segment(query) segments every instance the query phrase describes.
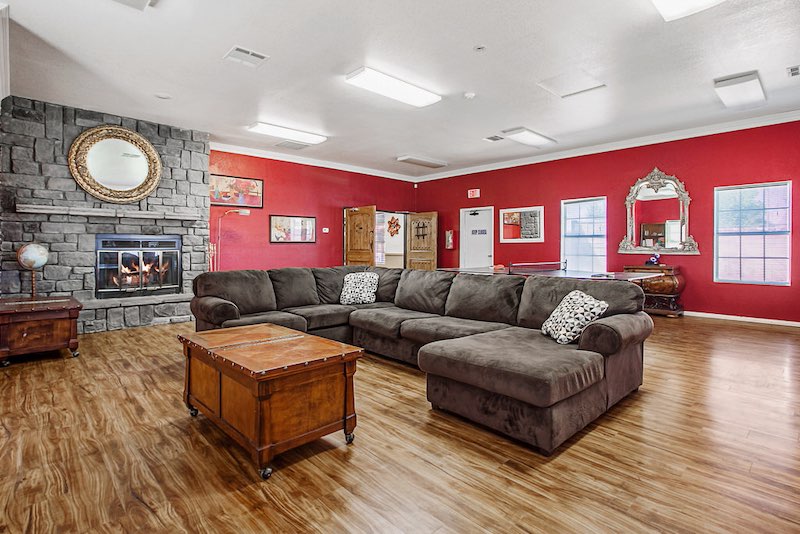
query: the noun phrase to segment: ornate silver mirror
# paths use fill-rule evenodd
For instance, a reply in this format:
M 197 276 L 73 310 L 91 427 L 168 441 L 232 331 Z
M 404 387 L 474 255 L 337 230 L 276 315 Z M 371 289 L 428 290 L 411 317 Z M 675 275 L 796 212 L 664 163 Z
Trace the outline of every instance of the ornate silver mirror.
M 158 185 L 161 174 L 161 160 L 155 148 L 140 134 L 119 126 L 103 125 L 85 131 L 77 137 L 69 151 L 69 165 L 73 176 L 80 186 L 90 194 L 102 200 L 118 203 L 128 203 L 138 201 L 152 193 Z
M 652 172 L 639 180 L 632 186 L 626 199 L 627 221 L 627 234 L 620 244 L 618 252 L 628 254 L 648 254 L 652 253 L 698 255 L 699 251 L 697 243 L 688 232 L 688 210 L 691 200 L 683 183 L 674 176 L 667 175 L 655 167 Z

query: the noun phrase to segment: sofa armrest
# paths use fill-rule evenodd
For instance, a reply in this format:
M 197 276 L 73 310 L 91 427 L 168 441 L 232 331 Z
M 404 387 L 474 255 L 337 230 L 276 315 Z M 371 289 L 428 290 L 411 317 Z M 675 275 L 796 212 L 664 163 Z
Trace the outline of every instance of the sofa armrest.
M 643 342 L 652 333 L 654 324 L 649 315 L 641 311 L 631 314 L 621 314 L 599 319 L 589 324 L 582 333 L 579 340 L 579 350 L 590 350 L 608 356 L 614 354 L 631 345 Z
M 218 297 L 210 296 L 194 297 L 190 303 L 190 308 L 195 317 L 200 320 L 216 325 L 220 325 L 226 321 L 240 318 L 240 313 L 238 307 L 232 302 Z

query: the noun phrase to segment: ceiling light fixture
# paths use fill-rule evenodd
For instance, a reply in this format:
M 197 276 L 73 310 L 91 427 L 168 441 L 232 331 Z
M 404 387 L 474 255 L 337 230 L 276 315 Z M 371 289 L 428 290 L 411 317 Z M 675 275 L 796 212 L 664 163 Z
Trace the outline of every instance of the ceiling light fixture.
M 651 0 L 654 5 L 666 22 L 668 22 L 692 15 L 715 6 L 724 2 L 726 0 Z
M 235 46 L 223 56 L 223 59 L 249 67 L 256 68 L 270 59 L 270 56 L 238 46 Z
M 328 137 L 321 135 L 300 131 L 289 128 L 261 122 L 256 122 L 247 128 L 249 131 L 261 134 L 299 142 L 309 144 L 318 144 L 326 141 Z
M 449 164 L 445 161 L 438 160 L 422 156 L 405 155 L 397 158 L 397 161 L 407 163 L 418 165 L 430 168 L 441 168 L 446 166 Z
M 506 130 L 502 130 L 505 137 L 519 143 L 540 148 L 557 143 L 556 141 L 543 135 L 542 135 L 523 127 Z
M 757 72 L 753 72 L 722 78 L 714 80 L 714 87 L 720 99 L 727 108 L 736 108 L 756 105 L 764 102 L 766 97 Z
M 606 87 L 605 83 L 595 78 L 585 71 L 579 68 L 568 71 L 556 76 L 542 80 L 537 85 L 558 97 L 565 98 L 587 92 L 596 89 Z
M 417 107 L 424 107 L 439 102 L 442 98 L 441 96 L 398 79 L 366 67 L 362 67 L 347 75 L 345 79 L 347 83 Z

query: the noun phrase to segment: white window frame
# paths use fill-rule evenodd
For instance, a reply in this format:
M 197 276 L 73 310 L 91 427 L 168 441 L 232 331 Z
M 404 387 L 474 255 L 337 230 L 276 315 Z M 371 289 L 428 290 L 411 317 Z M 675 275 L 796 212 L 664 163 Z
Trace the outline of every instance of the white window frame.
M 787 287 L 791 286 L 792 264 L 792 227 L 793 217 L 792 194 L 792 180 L 781 180 L 783 181 L 757 183 L 714 187 L 714 194 L 713 218 L 714 226 L 713 275 L 713 281 L 716 283 L 723 283 L 753 285 L 763 285 Z M 779 186 L 784 184 L 788 189 L 788 207 L 789 213 L 788 240 L 789 246 L 788 255 L 789 267 L 788 278 L 786 282 L 753 281 L 747 280 L 734 280 L 720 279 L 718 271 L 718 251 L 719 247 L 718 242 L 719 235 L 718 230 L 718 192 L 726 190 L 737 190 L 761 187 Z M 734 234 L 740 236 L 743 234 Z M 769 235 L 765 233 L 761 235 Z
M 594 201 L 601 200 L 605 203 L 605 214 L 606 230 L 605 234 L 606 246 L 604 257 L 605 259 L 603 272 L 607 272 L 608 266 L 608 204 L 606 196 L 598 196 L 594 197 L 591 197 L 568 199 L 561 200 L 560 226 L 560 261 L 565 261 L 565 238 L 564 234 L 565 226 L 565 205 L 573 203 Z M 567 265 L 567 270 L 574 270 L 574 266 Z

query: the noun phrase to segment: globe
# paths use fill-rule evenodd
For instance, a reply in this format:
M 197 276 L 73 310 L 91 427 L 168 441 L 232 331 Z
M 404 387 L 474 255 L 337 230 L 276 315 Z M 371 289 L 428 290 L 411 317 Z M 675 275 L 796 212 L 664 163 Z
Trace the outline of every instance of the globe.
M 38 269 L 44 266 L 48 260 L 48 250 L 43 245 L 32 243 L 23 246 L 18 250 L 17 255 L 18 263 L 24 268 L 30 270 Z

